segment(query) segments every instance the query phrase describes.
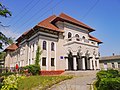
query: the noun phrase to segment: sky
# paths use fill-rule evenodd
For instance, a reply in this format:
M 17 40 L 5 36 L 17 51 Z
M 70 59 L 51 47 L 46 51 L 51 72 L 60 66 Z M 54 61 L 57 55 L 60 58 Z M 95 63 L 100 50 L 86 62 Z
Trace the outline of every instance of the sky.
M 0 27 L 0 31 L 2 31 L 6 36 L 11 37 L 17 38 L 24 32 L 30 29 L 42 20 L 54 14 L 57 15 L 58 15 L 63 12 L 63 13 L 67 14 L 80 21 L 95 29 L 97 31 L 92 32 L 91 34 L 99 39 L 104 43 L 100 45 L 100 50 L 101 56 L 109 56 L 113 54 L 111 53 L 115 53 L 115 55 L 120 55 L 120 0 L 0 0 L 0 2 L 4 5 L 11 11 L 12 15 L 12 16 L 7 18 L 1 17 L 0 18 L 0 22 L 2 22 L 2 24 L 10 27 Z

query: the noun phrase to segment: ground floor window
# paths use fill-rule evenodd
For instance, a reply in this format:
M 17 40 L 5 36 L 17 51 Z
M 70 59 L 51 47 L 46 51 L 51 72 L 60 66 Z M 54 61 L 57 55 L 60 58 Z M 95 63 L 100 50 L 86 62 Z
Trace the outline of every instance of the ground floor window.
M 113 62 L 112 64 L 112 68 L 115 68 L 115 64 Z
M 51 66 L 54 66 L 54 58 L 51 58 Z
M 42 60 L 42 66 L 46 66 L 46 57 L 43 57 Z

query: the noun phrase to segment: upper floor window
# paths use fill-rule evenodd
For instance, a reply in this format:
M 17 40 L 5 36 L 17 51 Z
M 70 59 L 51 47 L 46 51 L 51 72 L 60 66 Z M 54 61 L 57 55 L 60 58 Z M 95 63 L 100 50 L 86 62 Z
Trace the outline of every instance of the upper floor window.
M 77 33 L 75 36 L 77 41 L 80 41 L 79 36 Z
M 46 41 L 43 41 L 43 50 L 46 50 L 46 45 L 47 47 L 46 42 Z
M 51 51 L 54 51 L 54 46 L 55 46 L 53 41 L 51 44 Z
M 85 36 L 83 36 L 82 39 L 85 39 Z
M 69 31 L 68 36 L 69 39 L 70 37 L 71 39 L 72 35 Z

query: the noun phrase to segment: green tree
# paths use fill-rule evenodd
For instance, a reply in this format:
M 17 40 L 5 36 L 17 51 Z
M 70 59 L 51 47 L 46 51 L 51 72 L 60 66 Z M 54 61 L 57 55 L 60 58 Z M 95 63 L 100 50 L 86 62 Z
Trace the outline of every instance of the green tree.
M 4 17 L 12 16 L 11 12 L 3 5 L 0 3 L 0 15 Z
M 12 39 L 7 37 L 1 32 L 0 33 L 0 49 L 4 48 L 3 47 L 3 45 L 7 45 L 14 42 L 13 41 Z M 5 17 L 5 18 L 12 15 L 10 11 L 3 5 L 0 3 L 0 16 Z M 0 23 L 1 25 L 1 21 Z M 1 26 L 3 26 L 2 24 Z
M 40 56 L 42 53 L 42 51 L 39 45 L 37 48 L 36 54 L 35 65 L 39 65 L 40 60 Z

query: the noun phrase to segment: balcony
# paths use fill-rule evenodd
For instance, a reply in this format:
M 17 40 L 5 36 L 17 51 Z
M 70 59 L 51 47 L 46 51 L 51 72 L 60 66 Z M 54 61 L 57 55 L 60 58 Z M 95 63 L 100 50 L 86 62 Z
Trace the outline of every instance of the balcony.
M 69 43 L 73 42 L 85 44 L 94 46 L 98 46 L 96 43 L 90 40 L 81 38 L 75 37 L 70 38 L 66 39 L 66 44 Z

